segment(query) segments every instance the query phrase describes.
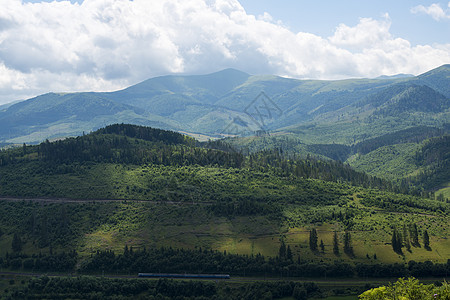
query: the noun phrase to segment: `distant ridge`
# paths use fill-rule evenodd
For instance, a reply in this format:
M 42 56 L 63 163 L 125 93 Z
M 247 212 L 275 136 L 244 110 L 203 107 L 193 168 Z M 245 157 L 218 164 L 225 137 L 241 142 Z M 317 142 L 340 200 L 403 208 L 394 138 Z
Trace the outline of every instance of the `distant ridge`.
M 394 75 L 389 75 L 391 76 L 386 75 L 382 75 L 375 78 L 376 79 L 396 79 L 407 78 L 414 77 L 414 75 L 410 74 L 398 74 Z
M 444 65 L 418 76 L 403 74 L 381 77 L 384 79 L 353 79 L 332 81 L 316 80 L 300 80 L 268 75 L 251 75 L 235 69 L 228 69 L 205 75 L 171 75 L 152 78 L 119 91 L 103 93 L 49 93 L 0 108 L 0 144 L 38 143 L 46 139 L 79 135 L 115 123 L 127 123 L 202 135 L 207 138 L 242 135 L 251 135 L 257 132 L 283 131 L 298 134 L 306 134 L 302 127 L 312 128 L 309 124 L 331 124 L 332 128 L 337 129 L 336 122 L 352 122 L 358 120 L 370 124 L 377 120 L 377 126 L 386 131 L 375 133 L 361 127 L 361 133 L 354 136 L 349 132 L 340 131 L 339 135 L 334 134 L 327 137 L 321 133 L 314 137 L 327 141 L 333 138 L 340 138 L 347 143 L 373 137 L 413 126 L 441 126 L 448 122 L 448 108 L 444 105 L 430 111 L 426 108 L 428 104 L 419 104 L 432 100 L 416 97 L 429 95 L 445 103 L 450 96 L 450 65 Z M 418 109 L 402 115 L 402 120 L 389 127 L 383 125 L 385 116 L 372 117 L 376 106 L 363 107 L 355 104 L 381 97 L 388 92 L 390 99 L 396 99 L 395 90 L 391 88 L 399 83 L 427 86 L 431 90 L 404 94 L 401 103 L 413 103 L 405 95 L 418 98 L 413 101 Z M 262 91 L 269 98 L 264 100 L 258 98 Z M 426 114 L 419 118 L 411 115 L 418 112 Z M 389 105 L 397 102 L 391 101 L 383 109 L 390 111 Z M 278 114 L 273 114 L 275 107 Z M 390 117 L 398 118 L 391 113 Z

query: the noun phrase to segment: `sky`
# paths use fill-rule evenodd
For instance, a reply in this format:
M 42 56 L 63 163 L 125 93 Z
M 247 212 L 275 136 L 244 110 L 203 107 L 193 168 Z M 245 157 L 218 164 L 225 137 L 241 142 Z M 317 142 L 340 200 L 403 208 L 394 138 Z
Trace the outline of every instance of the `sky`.
M 366 78 L 403 73 L 416 75 L 450 62 L 450 1 L 404 0 L 317 0 L 187 0 L 76 0 L 66 1 L 34 0 L 0 0 L 0 104 L 28 98 L 48 92 L 109 91 L 121 89 L 152 77 L 173 74 L 205 74 L 228 68 L 235 68 L 251 74 L 271 74 L 302 79 L 329 79 Z

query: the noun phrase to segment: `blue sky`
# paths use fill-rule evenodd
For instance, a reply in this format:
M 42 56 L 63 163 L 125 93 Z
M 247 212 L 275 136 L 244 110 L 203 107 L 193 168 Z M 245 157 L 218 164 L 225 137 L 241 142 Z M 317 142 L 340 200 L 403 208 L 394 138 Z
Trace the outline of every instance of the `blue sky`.
M 106 0 L 62 1 L 14 0 L 0 0 L 0 100 L 0 104 L 49 92 L 94 91 L 110 91 L 120 89 L 152 77 L 170 74 L 204 74 L 227 68 L 235 68 L 253 74 L 268 74 L 305 79 L 337 79 L 371 77 L 404 73 L 416 75 L 450 62 L 450 1 L 408 0 L 343 0 L 339 1 L 273 0 Z
M 280 20 L 294 31 L 307 31 L 322 36 L 332 35 L 335 29 L 339 24 L 356 25 L 360 17 L 377 19 L 387 13 L 392 21 L 391 32 L 394 36 L 405 38 L 415 45 L 420 44 L 445 43 L 450 42 L 450 19 L 443 21 L 437 21 L 425 13 L 412 13 L 411 9 L 420 5 L 426 7 L 438 3 L 450 16 L 450 9 L 448 9 L 448 1 L 392 0 L 354 0 L 326 1 L 284 0 L 280 1 L 268 0 L 239 0 L 247 12 L 252 14 L 259 15 L 269 12 L 274 19 Z

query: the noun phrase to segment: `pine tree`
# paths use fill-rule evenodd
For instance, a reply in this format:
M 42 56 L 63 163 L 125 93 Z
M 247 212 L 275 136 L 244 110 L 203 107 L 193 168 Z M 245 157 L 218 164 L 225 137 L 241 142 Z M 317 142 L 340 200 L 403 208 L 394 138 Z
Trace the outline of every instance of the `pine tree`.
M 392 246 L 394 251 L 395 252 L 399 254 L 403 254 L 402 249 L 402 241 L 401 236 L 398 232 L 396 227 L 394 227 L 394 228 L 391 241 L 392 242 Z
M 408 252 L 411 252 L 411 248 L 410 237 L 409 237 L 407 228 L 405 224 L 403 226 L 403 243 L 406 248 Z
M 291 249 L 289 245 L 288 244 L 286 252 L 286 256 L 287 260 L 291 260 L 291 262 L 293 258 L 293 254 Z
M 318 238 L 317 232 L 315 228 L 313 228 L 310 232 L 310 237 L 309 241 L 310 249 L 313 251 L 317 251 L 318 245 L 317 246 Z
M 334 231 L 333 242 L 333 252 L 335 255 L 339 255 L 338 236 L 336 231 Z
M 429 235 L 426 229 L 424 232 L 423 238 L 424 248 L 430 251 L 431 250 L 430 246 L 430 242 Z
M 286 246 L 284 242 L 285 241 L 281 241 L 281 244 L 279 250 L 279 257 L 280 259 L 284 259 L 286 256 Z
M 411 243 L 409 238 L 408 235 L 405 242 L 405 246 L 408 252 L 411 252 Z
M 417 225 L 415 223 L 411 225 L 410 226 L 410 230 L 411 242 L 414 247 L 420 247 L 420 243 L 419 241 Z
M 350 232 L 345 232 L 344 237 L 344 252 L 348 255 L 353 257 L 354 256 L 352 244 L 351 240 L 351 236 Z
M 325 247 L 322 239 L 320 242 L 320 244 L 321 252 L 324 253 L 325 249 Z
M 402 229 L 403 229 L 402 235 L 403 239 L 403 243 L 405 244 L 408 238 L 408 235 L 406 225 L 404 224 Z

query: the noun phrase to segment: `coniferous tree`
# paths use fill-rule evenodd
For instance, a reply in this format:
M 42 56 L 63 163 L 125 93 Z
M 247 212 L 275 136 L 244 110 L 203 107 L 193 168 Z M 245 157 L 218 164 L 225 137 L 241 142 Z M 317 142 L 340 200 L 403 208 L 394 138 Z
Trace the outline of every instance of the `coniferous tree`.
M 345 232 L 344 237 L 344 251 L 347 255 L 352 256 L 354 256 L 352 244 L 351 240 L 351 236 L 350 232 Z
M 403 229 L 402 227 L 403 232 L 402 233 L 403 243 L 406 247 L 406 242 L 408 238 L 408 232 L 405 224 L 403 224 Z
M 317 232 L 315 228 L 313 228 L 310 232 L 309 245 L 311 250 L 313 251 L 317 251 L 318 245 L 318 237 Z
M 279 257 L 280 259 L 284 259 L 286 256 L 286 246 L 284 242 L 285 241 L 281 241 L 281 244 L 279 250 Z
M 339 255 L 338 237 L 338 236 L 336 231 L 334 231 L 333 240 L 333 252 L 335 255 Z
M 322 239 L 320 242 L 320 244 L 321 252 L 324 253 L 325 249 L 325 247 Z
M 292 260 L 293 258 L 293 254 L 291 249 L 289 245 L 288 244 L 286 252 L 286 256 L 287 260 Z
M 394 227 L 391 241 L 394 252 L 398 253 L 399 254 L 403 254 L 402 249 L 402 240 L 401 236 L 398 232 L 397 228 L 395 227 Z
M 423 238 L 424 248 L 430 251 L 431 250 L 430 246 L 430 242 L 429 235 L 426 229 L 424 232 Z
M 409 237 L 407 237 L 405 242 L 405 246 L 408 252 L 411 252 L 411 245 Z
M 414 247 L 420 247 L 420 243 L 419 241 L 417 225 L 415 223 L 411 225 L 410 226 L 410 230 L 411 242 Z

